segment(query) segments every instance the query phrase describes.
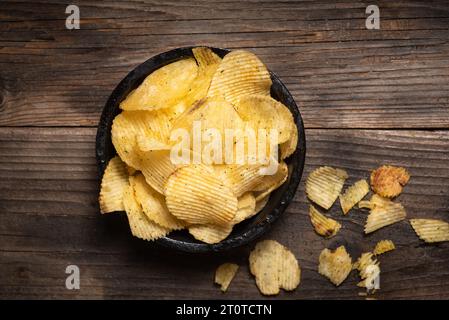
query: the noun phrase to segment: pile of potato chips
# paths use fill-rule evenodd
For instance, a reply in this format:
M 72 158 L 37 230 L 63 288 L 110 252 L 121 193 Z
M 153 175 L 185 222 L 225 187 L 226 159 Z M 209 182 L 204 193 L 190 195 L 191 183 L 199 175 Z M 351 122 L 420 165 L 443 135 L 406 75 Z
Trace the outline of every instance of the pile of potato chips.
M 241 50 L 232 51 L 222 59 L 207 47 L 192 48 L 193 57 L 180 60 L 159 68 L 144 79 L 141 85 L 130 93 L 120 104 L 122 111 L 113 121 L 111 133 L 117 156 L 110 160 L 103 176 L 99 200 L 101 212 L 126 211 L 132 234 L 140 239 L 151 240 L 163 237 L 174 230 L 187 229 L 194 238 L 209 244 L 218 243 L 228 236 L 235 225 L 255 215 L 263 209 L 271 193 L 287 180 L 288 168 L 284 160 L 296 150 L 298 134 L 294 119 L 288 108 L 270 96 L 271 80 L 269 72 L 263 63 L 252 53 Z M 172 139 L 180 132 L 187 132 L 187 141 L 194 141 L 196 133 L 192 127 L 199 122 L 201 137 L 217 130 L 224 138 L 228 129 L 240 132 L 250 128 L 257 132 L 261 129 L 275 131 L 278 143 L 267 146 L 264 156 L 276 165 L 276 171 L 269 175 L 263 173 L 264 163 L 205 161 L 202 157 L 208 145 L 197 148 L 191 144 L 186 146 L 188 162 L 177 163 L 173 161 L 173 150 L 178 142 Z M 243 139 L 244 157 L 250 159 L 250 141 L 237 135 L 231 144 L 237 144 L 237 139 Z M 266 142 L 258 135 L 256 144 L 265 146 Z M 200 161 L 195 162 L 199 154 Z M 276 157 L 272 157 L 274 149 Z

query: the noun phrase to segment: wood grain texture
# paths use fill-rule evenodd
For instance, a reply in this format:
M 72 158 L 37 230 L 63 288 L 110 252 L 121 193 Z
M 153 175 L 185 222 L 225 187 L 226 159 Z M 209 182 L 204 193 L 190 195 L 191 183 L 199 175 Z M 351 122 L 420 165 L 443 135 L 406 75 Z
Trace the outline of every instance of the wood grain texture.
M 365 9 L 368 3 L 360 1 L 203 1 L 77 1 L 81 11 L 81 30 L 69 30 L 65 29 L 65 3 L 58 1 L 2 1 L 0 12 L 0 126 L 95 126 L 108 95 L 117 84 L 131 69 L 155 54 L 177 47 L 193 45 L 206 45 L 231 48 L 245 48 L 254 51 L 286 84 L 300 106 L 307 128 L 449 128 L 449 3 L 445 1 L 377 1 L 381 11 L 381 30 L 365 30 Z
M 261 298 L 247 267 L 247 257 L 252 245 L 219 255 L 193 255 L 178 253 L 155 246 L 131 237 L 124 215 L 99 215 L 97 201 L 98 185 L 94 155 L 95 128 L 0 128 L 0 298 L 240 298 Z M 297 257 L 302 268 L 302 279 L 299 288 L 291 293 L 281 293 L 277 298 L 307 298 L 360 299 L 356 285 L 358 278 L 354 272 L 338 289 L 316 272 L 319 252 L 326 247 L 334 248 L 342 244 L 346 245 L 353 258 L 373 248 L 379 239 L 392 239 L 398 249 L 381 256 L 381 290 L 374 296 L 379 299 L 424 298 L 449 299 L 449 243 L 426 245 L 416 237 L 408 223 L 404 221 L 377 231 L 369 236 L 363 236 L 363 225 L 367 214 L 354 209 L 344 217 L 337 202 L 330 210 L 328 214 L 342 223 L 343 228 L 335 238 L 326 241 L 314 233 L 307 214 L 308 202 L 304 194 L 304 181 L 310 171 L 320 165 L 332 165 L 347 170 L 350 176 L 347 184 L 369 176 L 369 171 L 384 162 L 407 167 L 413 177 L 398 200 L 405 206 L 409 217 L 432 217 L 449 221 L 449 131 L 334 130 L 310 129 L 306 131 L 308 147 L 307 160 L 303 180 L 294 200 L 285 213 L 264 238 L 277 240 L 290 248 Z M 225 295 L 213 283 L 214 270 L 221 262 L 234 261 L 242 266 Z M 81 268 L 81 291 L 65 290 L 65 266 L 75 264 Z

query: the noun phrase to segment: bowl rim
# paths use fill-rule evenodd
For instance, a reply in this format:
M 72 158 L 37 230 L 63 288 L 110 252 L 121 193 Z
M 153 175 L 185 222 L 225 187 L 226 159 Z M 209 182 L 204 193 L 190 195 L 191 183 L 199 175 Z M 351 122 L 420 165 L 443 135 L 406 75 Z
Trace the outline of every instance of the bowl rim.
M 304 125 L 299 109 L 293 97 L 281 80 L 275 73 L 269 70 L 272 82 L 272 89 L 274 84 L 289 104 L 285 104 L 292 113 L 298 132 L 298 141 L 296 149 L 292 155 L 287 158 L 288 165 L 293 168 L 286 183 L 288 184 L 273 209 L 267 213 L 264 219 L 241 234 L 231 237 L 232 233 L 229 237 L 216 244 L 209 244 L 197 242 L 189 242 L 171 238 L 167 236 L 157 239 L 153 243 L 185 252 L 194 253 L 219 252 L 246 245 L 264 234 L 284 212 L 292 200 L 299 185 L 303 172 L 305 162 L 306 144 Z M 233 50 L 229 49 L 206 46 L 187 46 L 173 49 L 156 55 L 139 64 L 126 75 L 113 90 L 103 108 L 97 130 L 95 147 L 99 182 L 100 187 L 105 168 L 110 158 L 106 159 L 108 155 L 106 149 L 111 147 L 115 153 L 110 136 L 110 127 L 115 116 L 120 112 L 119 104 L 129 92 L 129 88 L 134 89 L 142 82 L 136 80 L 143 77 L 144 78 L 156 70 L 172 62 L 193 56 L 192 49 L 198 47 L 207 47 L 222 57 Z M 109 141 L 107 141 L 108 134 L 109 130 Z

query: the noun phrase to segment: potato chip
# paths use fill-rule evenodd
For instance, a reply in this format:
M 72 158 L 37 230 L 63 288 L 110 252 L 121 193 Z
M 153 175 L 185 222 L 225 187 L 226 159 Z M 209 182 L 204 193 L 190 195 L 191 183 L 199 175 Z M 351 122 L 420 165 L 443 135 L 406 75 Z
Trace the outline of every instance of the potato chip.
M 319 257 L 319 265 L 318 272 L 322 275 L 328 278 L 334 285 L 339 286 L 347 277 L 350 273 L 352 269 L 352 260 L 350 256 L 346 251 L 345 246 L 340 246 L 333 252 L 327 248 L 322 251 Z
M 136 153 L 139 158 L 140 165 L 140 169 L 146 180 L 149 185 L 158 192 L 164 194 L 164 189 L 169 177 L 171 176 L 180 165 L 176 165 L 171 161 L 170 154 L 170 150 L 153 150 L 155 151 L 143 152 Z
M 145 78 L 141 85 L 127 96 L 125 100 L 120 103 L 121 110 L 156 110 L 170 107 L 174 105 L 188 93 L 192 83 L 197 76 L 198 72 L 198 66 L 193 58 L 187 58 L 169 64 L 158 69 Z
M 357 284 L 360 287 L 365 287 L 368 291 L 376 289 L 380 274 L 380 269 L 379 262 L 375 259 L 373 259 L 373 255 L 370 251 L 361 255 L 361 256 L 354 265 L 352 269 L 357 269 L 362 280 L 362 281 Z
M 136 169 L 130 166 L 125 164 L 127 172 L 129 176 L 135 175 L 137 171 Z
M 147 152 L 147 151 L 160 150 L 168 150 L 172 147 L 167 143 L 163 142 L 158 139 L 153 138 L 140 135 L 136 137 L 137 145 L 140 151 Z
M 416 233 L 419 237 L 421 239 L 427 243 L 441 242 L 445 241 L 449 241 L 449 223 L 441 220 L 431 219 L 410 219 L 410 223 Z
M 226 292 L 237 271 L 239 267 L 237 264 L 231 263 L 224 263 L 217 268 L 215 275 L 215 283 L 221 286 L 221 290 L 222 292 Z
M 341 224 L 334 220 L 330 218 L 326 217 L 322 214 L 312 205 L 310 205 L 309 210 L 309 214 L 311 222 L 314 227 L 315 231 L 320 235 L 326 238 L 330 238 L 336 235 L 341 228 Z
M 272 192 L 277 189 L 287 181 L 288 177 L 288 167 L 286 163 L 282 161 L 279 165 L 278 170 L 274 175 L 265 175 L 261 180 L 260 185 L 256 186 L 255 191 L 259 191 L 256 194 L 256 202 L 264 198 Z
M 315 170 L 310 173 L 306 182 L 306 193 L 308 198 L 325 209 L 329 209 L 338 197 L 348 176 L 346 171 L 326 166 L 315 169 Z
M 371 174 L 371 186 L 374 192 L 379 195 L 383 197 L 392 198 L 398 196 L 402 191 L 403 186 L 410 180 L 410 176 L 406 169 L 399 167 L 384 165 L 375 170 Z
M 116 116 L 113 122 L 111 133 L 113 145 L 121 159 L 128 165 L 136 169 L 140 169 L 139 149 L 137 139 L 143 140 L 146 138 L 156 140 L 162 143 L 167 143 L 170 136 L 170 124 L 168 120 L 167 115 L 163 112 L 137 111 L 124 111 Z
M 123 194 L 124 190 L 128 185 L 128 176 L 125 165 L 118 156 L 116 156 L 110 160 L 105 170 L 102 178 L 101 187 L 99 198 L 100 212 L 103 213 L 107 213 L 117 211 L 124 211 L 123 200 Z
M 394 243 L 390 240 L 380 240 L 376 245 L 373 251 L 373 254 L 376 255 L 380 255 L 387 252 L 391 251 L 395 249 L 395 247 Z
M 148 218 L 144 213 L 140 205 L 135 198 L 134 191 L 130 184 L 125 190 L 123 196 L 123 202 L 125 210 L 126 211 L 130 227 L 132 234 L 136 237 L 145 240 L 154 240 L 163 237 L 169 233 L 170 229 L 160 226 L 148 219 Z
M 405 219 L 406 217 L 406 212 L 404 208 L 400 203 L 396 203 L 388 199 L 381 197 L 377 195 L 373 195 L 370 201 L 370 205 L 371 209 L 366 222 L 364 230 L 366 234 L 373 232 L 381 228 L 395 223 Z
M 183 220 L 191 224 L 215 224 L 225 226 L 233 220 L 237 211 L 238 200 L 229 187 L 223 183 L 215 173 L 212 166 L 200 165 L 188 165 L 176 170 L 168 179 L 165 190 L 166 202 L 170 212 L 179 219 Z
M 139 174 L 134 177 L 130 177 L 130 182 L 134 189 L 135 197 L 138 203 L 140 204 L 145 215 L 152 221 L 163 227 L 173 230 L 179 230 L 183 228 L 185 224 L 170 213 L 166 205 L 164 196 L 154 190 L 151 186 L 147 184 L 143 175 Z
M 219 242 L 227 238 L 232 231 L 233 227 L 232 223 L 225 225 L 215 225 L 211 224 L 207 225 L 192 225 L 188 226 L 188 230 L 191 235 L 196 239 L 203 242 L 210 244 L 214 244 Z
M 293 253 L 276 241 L 270 240 L 265 240 L 258 243 L 253 251 L 252 250 L 249 257 L 250 269 L 251 273 L 255 276 L 257 285 L 261 293 L 265 295 L 274 295 L 278 294 L 281 288 L 288 291 L 294 290 L 300 284 L 300 267 Z
M 241 50 L 236 50 L 229 53 L 224 57 L 219 66 L 212 79 L 208 93 L 208 96 L 219 96 L 234 104 L 238 102 L 241 97 L 254 94 L 262 94 L 268 96 L 270 95 L 271 79 L 270 75 L 264 64 L 260 61 L 256 55 L 247 51 Z
M 237 207 L 238 207 L 236 214 L 233 220 L 233 224 L 236 224 L 242 222 L 242 221 L 251 217 L 256 214 L 256 200 L 253 193 L 252 192 L 248 192 L 239 197 L 238 199 L 238 203 Z
M 340 200 L 341 207 L 344 214 L 347 214 L 351 208 L 357 204 L 360 201 L 368 194 L 369 190 L 369 184 L 363 179 L 358 181 L 354 184 L 348 188 L 347 188 L 345 192 L 339 196 Z
M 257 201 L 256 200 L 255 214 L 257 214 L 264 209 L 264 208 L 267 204 L 270 197 L 270 194 L 267 195 L 261 199 Z
M 255 131 L 257 133 L 260 129 L 265 130 L 268 135 L 271 129 L 278 131 L 278 143 L 281 144 L 288 141 L 291 136 L 293 126 L 296 130 L 292 114 L 286 106 L 267 95 L 249 95 L 241 98 L 235 106 L 237 112 L 243 120 L 247 122 Z
M 281 159 L 283 160 L 287 158 L 292 155 L 295 151 L 297 147 L 298 139 L 298 130 L 295 123 L 293 121 L 290 131 L 291 132 L 289 140 L 288 140 L 280 145 L 280 149 Z

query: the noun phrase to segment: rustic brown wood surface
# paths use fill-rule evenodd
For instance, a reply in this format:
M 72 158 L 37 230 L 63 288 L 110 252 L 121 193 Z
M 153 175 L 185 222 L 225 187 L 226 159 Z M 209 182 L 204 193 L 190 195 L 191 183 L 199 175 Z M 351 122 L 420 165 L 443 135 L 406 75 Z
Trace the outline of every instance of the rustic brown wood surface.
M 81 30 L 66 30 L 65 25 L 67 3 L 59 1 L 2 1 L 0 8 L 0 298 L 262 298 L 247 267 L 247 257 L 252 245 L 225 253 L 194 256 L 163 249 L 131 237 L 124 217 L 119 215 L 100 216 L 97 203 L 98 185 L 94 151 L 96 127 L 103 106 L 112 89 L 134 67 L 153 55 L 179 46 L 196 45 L 251 49 L 284 81 L 300 106 L 307 130 L 307 156 L 304 177 L 317 166 L 330 165 L 346 169 L 350 176 L 349 182 L 368 177 L 370 170 L 383 163 L 397 164 L 409 168 L 412 178 L 400 198 L 410 217 L 432 217 L 449 221 L 449 1 L 378 1 L 374 3 L 353 1 L 255 1 L 77 1 L 81 12 Z M 354 272 L 338 289 L 317 273 L 317 260 L 321 249 L 345 244 L 354 258 L 373 247 L 379 239 L 393 239 L 398 250 L 381 256 L 381 289 L 373 297 L 380 299 L 449 299 L 449 243 L 426 245 L 416 237 L 406 220 L 365 237 L 362 229 L 367 214 L 356 209 L 343 218 L 338 203 L 328 212 L 344 226 L 335 238 L 325 241 L 314 233 L 307 215 L 308 201 L 304 196 L 304 179 L 286 213 L 263 238 L 275 239 L 289 247 L 296 255 L 302 268 L 301 284 L 295 292 L 281 294 L 276 298 L 362 299 L 356 286 L 358 278 Z M 214 269 L 224 261 L 235 261 L 242 266 L 226 295 L 213 285 Z M 65 267 L 74 263 L 81 268 L 81 290 L 65 289 Z M 366 30 L 365 9 L 368 4 L 380 5 L 381 30 Z

